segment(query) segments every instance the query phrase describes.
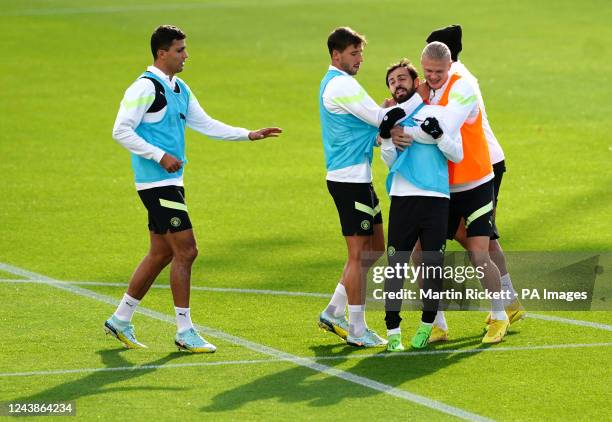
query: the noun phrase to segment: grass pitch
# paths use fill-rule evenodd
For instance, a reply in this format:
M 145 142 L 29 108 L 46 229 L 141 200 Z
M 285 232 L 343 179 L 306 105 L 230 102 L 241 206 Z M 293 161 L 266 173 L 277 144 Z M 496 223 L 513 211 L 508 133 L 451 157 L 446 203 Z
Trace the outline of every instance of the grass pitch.
M 156 1 L 41 1 L 0 2 L 4 27 L 3 92 L 0 98 L 2 171 L 0 219 L 0 262 L 60 280 L 125 283 L 147 249 L 146 215 L 134 190 L 128 154 L 109 137 L 123 90 L 149 65 L 148 37 L 157 24 L 174 23 L 186 31 L 190 57 L 182 75 L 211 116 L 248 129 L 277 124 L 286 130 L 281 139 L 237 144 L 210 141 L 191 131 L 188 135 L 187 198 L 201 253 L 193 272 L 193 286 L 331 293 L 342 267 L 345 253 L 334 206 L 326 191 L 316 94 L 328 62 L 325 39 L 334 26 L 350 25 L 370 40 L 358 79 L 376 101 L 387 95 L 383 77 L 386 66 L 404 56 L 416 62 L 429 30 L 456 22 L 464 27 L 462 61 L 479 77 L 491 123 L 505 150 L 508 169 L 502 187 L 498 217 L 504 248 L 511 250 L 611 251 L 612 247 L 610 175 L 610 121 L 606 112 L 612 61 L 605 41 L 612 38 L 605 1 L 582 2 L 578 11 L 571 2 L 516 2 L 509 5 L 453 1 L 430 7 L 386 1 L 240 1 L 171 3 Z M 408 392 L 466 412 L 470 419 L 478 416 L 501 420 L 605 420 L 610 401 L 610 330 L 529 318 L 513 328 L 503 344 L 479 351 L 483 313 L 449 313 L 452 341 L 419 354 L 386 357 L 344 346 L 331 335 L 317 331 L 314 320 L 327 301 L 322 297 L 193 291 L 193 321 L 262 346 L 258 350 L 208 335 L 220 350 L 213 356 L 191 356 L 174 352 L 172 324 L 142 315 L 134 317 L 139 339 L 151 347 L 146 351 L 126 351 L 102 334 L 101 325 L 114 306 L 39 283 L 0 282 L 0 327 L 6 338 L 0 346 L 0 402 L 76 400 L 78 417 L 113 419 L 128 414 L 138 419 L 165 417 L 231 419 L 336 419 L 345 413 L 356 419 L 382 419 L 393 413 L 405 419 L 452 419 L 456 417 L 406 398 Z M 152 289 L 141 306 L 171 316 L 172 304 L 168 289 Z M 612 325 L 611 312 L 564 312 L 556 316 Z M 264 352 L 263 346 L 328 367 L 326 374 Z M 385 214 L 384 165 L 375 157 L 375 183 Z M 108 284 L 81 286 L 117 300 L 124 289 Z M 384 332 L 383 313 L 373 312 L 367 315 L 369 325 Z M 406 312 L 404 331 L 411 334 L 418 317 Z M 329 373 L 359 376 L 369 387 Z M 23 278 L 4 269 L 1 279 Z M 165 272 L 157 282 L 168 283 Z

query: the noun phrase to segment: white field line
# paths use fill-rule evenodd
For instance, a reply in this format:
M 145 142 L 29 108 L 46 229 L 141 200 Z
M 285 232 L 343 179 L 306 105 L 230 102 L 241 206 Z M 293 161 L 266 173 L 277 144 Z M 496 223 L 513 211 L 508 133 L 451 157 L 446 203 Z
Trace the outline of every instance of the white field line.
M 330 294 L 310 292 L 287 291 L 277 290 L 255 289 L 221 288 L 198 286 L 192 286 L 191 289 L 195 291 L 228 292 L 228 293 L 247 294 L 275 295 L 284 296 L 295 296 L 325 298 L 329 298 Z M 612 325 L 589 321 L 579 320 L 560 317 L 528 312 L 527 317 L 536 319 L 587 327 L 609 331 L 612 331 Z M 75 285 L 119 287 L 127 287 L 126 283 L 99 282 L 85 281 L 57 281 L 55 282 Z M 46 280 L 33 277 L 26 279 L 0 279 L 0 283 L 45 283 Z M 160 284 L 155 284 L 150 287 L 161 289 L 169 289 L 170 285 Z
M 196 328 L 203 332 L 208 336 L 223 340 L 272 357 L 280 360 L 284 360 L 303 367 L 348 381 L 382 393 L 430 408 L 462 419 L 474 421 L 492 421 L 490 419 L 444 403 L 419 395 L 361 376 L 315 362 L 309 359 L 296 356 L 289 353 L 230 334 L 223 331 L 208 327 L 196 325 Z M 117 301 L 111 297 L 89 290 L 53 279 L 45 276 L 0 262 L 0 271 L 8 272 L 21 277 L 40 280 L 41 284 L 45 284 L 77 295 L 90 298 L 113 306 L 117 306 Z M 174 317 L 143 307 L 138 307 L 137 312 L 158 320 L 174 324 Z
M 222 288 L 199 286 L 192 286 L 190 290 L 201 291 L 239 293 L 245 293 L 269 295 L 292 296 L 304 296 L 311 297 L 330 298 L 329 294 L 309 292 L 300 292 L 276 290 L 256 289 Z M 75 285 L 92 286 L 122 287 L 126 288 L 128 285 L 125 283 L 84 281 L 62 281 L 61 283 L 71 284 Z M 47 280 L 31 278 L 33 279 L 0 279 L 0 282 L 7 283 L 45 283 Z M 171 285 L 165 284 L 153 284 L 150 288 L 165 289 L 169 289 Z
M 535 319 L 538 319 L 547 321 L 556 322 L 581 326 L 599 329 L 603 330 L 612 331 L 612 326 L 607 324 L 600 323 L 589 321 L 571 319 L 560 317 L 542 314 L 528 312 L 527 317 Z
M 191 290 L 196 291 L 225 292 L 229 293 L 244 294 L 272 295 L 283 296 L 306 297 L 313 297 L 329 299 L 332 295 L 325 293 L 290 291 L 263 289 L 251 289 L 229 288 L 198 286 L 191 286 Z M 125 288 L 129 285 L 125 283 L 107 282 L 81 281 L 60 281 L 63 283 L 86 286 L 121 287 Z M 44 283 L 46 280 L 30 279 L 0 279 L 0 283 Z M 169 289 L 171 285 L 165 284 L 153 284 L 150 288 L 163 289 Z M 420 306 L 422 302 L 415 300 L 404 300 L 404 304 L 410 303 Z M 448 311 L 457 310 L 456 304 L 452 304 Z M 366 298 L 368 303 L 378 301 L 372 298 Z M 477 309 L 480 311 L 488 311 L 488 309 Z
M 498 347 L 478 349 L 450 349 L 423 351 L 387 353 L 324 356 L 314 357 L 304 357 L 305 360 L 318 361 L 324 361 L 373 358 L 381 358 L 385 359 L 406 356 L 477 353 L 486 352 L 505 352 L 579 348 L 612 347 L 612 342 L 604 343 L 563 344 L 532 346 L 504 347 Z M 292 362 L 285 359 L 274 359 L 244 360 L 218 361 L 216 362 L 199 362 L 179 364 L 147 365 L 93 368 L 64 369 L 6 373 L 0 373 L 0 378 L 5 377 L 21 377 L 43 375 L 58 375 L 79 373 L 123 371 L 133 371 L 153 369 L 165 369 L 176 368 L 217 366 L 243 364 L 262 364 L 284 362 Z

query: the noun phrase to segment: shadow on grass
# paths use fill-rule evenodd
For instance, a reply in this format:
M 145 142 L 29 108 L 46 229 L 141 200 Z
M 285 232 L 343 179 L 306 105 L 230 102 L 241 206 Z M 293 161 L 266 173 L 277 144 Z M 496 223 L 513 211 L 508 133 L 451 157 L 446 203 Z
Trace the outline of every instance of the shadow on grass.
M 161 358 L 142 364 L 134 364 L 126 360 L 121 354 L 131 352 L 123 347 L 109 350 L 100 350 L 96 353 L 100 355 L 102 363 L 106 368 L 127 367 L 133 367 L 135 370 L 102 371 L 93 372 L 82 378 L 57 385 L 32 395 L 18 398 L 12 401 L 30 403 L 35 402 L 72 401 L 83 397 L 109 393 L 142 390 L 148 391 L 157 390 L 165 390 L 174 391 L 183 389 L 166 387 L 148 386 L 130 386 L 114 385 L 155 372 L 157 368 L 136 369 L 142 366 L 159 366 L 185 355 L 178 352 L 171 353 Z
M 217 412 L 232 411 L 253 402 L 274 399 L 279 403 L 289 404 L 294 403 L 304 403 L 313 407 L 336 406 L 346 399 L 365 398 L 381 394 L 381 392 L 345 381 L 337 377 L 316 372 L 306 367 L 298 366 L 265 376 L 230 390 L 221 393 L 211 398 L 212 404 L 200 408 L 204 412 Z M 393 387 L 397 387 L 409 391 L 416 381 L 432 374 L 443 368 L 458 363 L 480 353 L 452 353 L 444 354 L 396 355 L 387 353 L 384 349 L 371 349 L 365 350 L 338 343 L 334 344 L 319 345 L 311 347 L 317 363 L 333 368 L 340 369 Z M 486 349 L 492 345 L 481 345 L 482 334 L 456 339 L 451 343 L 454 349 L 460 347 L 464 349 Z M 425 351 L 432 351 L 449 349 L 448 345 L 429 346 Z M 362 352 L 371 356 L 358 357 Z M 406 351 L 414 351 L 408 347 Z M 350 366 L 351 361 L 356 364 Z

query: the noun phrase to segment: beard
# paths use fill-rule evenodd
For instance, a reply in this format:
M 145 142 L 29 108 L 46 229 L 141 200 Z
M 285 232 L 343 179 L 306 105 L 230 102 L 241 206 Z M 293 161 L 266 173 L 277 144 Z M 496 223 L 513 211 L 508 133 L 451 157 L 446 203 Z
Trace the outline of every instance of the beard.
M 348 65 L 344 65 L 346 66 L 341 66 L 342 70 L 346 72 L 348 74 L 352 76 L 354 76 L 357 74 L 357 70 L 352 67 Z
M 417 90 L 413 88 L 411 89 L 405 89 L 403 88 L 399 90 L 396 90 L 396 92 L 392 94 L 393 99 L 399 104 L 400 104 L 406 101 L 411 98 L 416 91 Z

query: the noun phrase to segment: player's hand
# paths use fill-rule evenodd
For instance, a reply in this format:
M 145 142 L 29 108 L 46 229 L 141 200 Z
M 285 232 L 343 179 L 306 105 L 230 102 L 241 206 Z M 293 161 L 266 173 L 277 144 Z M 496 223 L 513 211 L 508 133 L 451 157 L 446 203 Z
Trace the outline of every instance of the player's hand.
M 404 128 L 400 126 L 395 126 L 390 132 L 393 143 L 398 150 L 402 151 L 406 148 L 412 145 L 414 139 L 409 135 L 404 133 Z
M 256 131 L 253 131 L 249 133 L 248 138 L 251 140 L 258 140 L 270 137 L 278 137 L 280 133 L 282 133 L 283 132 L 281 128 L 275 127 L 271 127 L 269 128 L 263 128 Z
M 430 97 L 430 87 L 425 80 L 424 80 L 419 83 L 419 85 L 416 91 L 421 97 L 424 101 L 428 101 Z
M 397 122 L 406 116 L 406 114 L 404 110 L 398 107 L 399 108 L 394 108 L 388 111 L 384 117 L 379 127 L 379 131 L 380 135 L 383 139 L 387 139 L 391 137 L 390 130 L 395 126 Z
M 392 98 L 386 98 L 383 102 L 381 106 L 383 108 L 388 108 L 397 105 L 397 102 Z
M 171 154 L 165 153 L 159 163 L 167 172 L 172 173 L 177 172 L 182 167 L 183 161 L 177 159 L 173 156 Z
M 423 131 L 431 136 L 435 139 L 439 139 L 443 135 L 443 131 L 439 124 L 438 120 L 434 117 L 427 117 L 420 126 Z

